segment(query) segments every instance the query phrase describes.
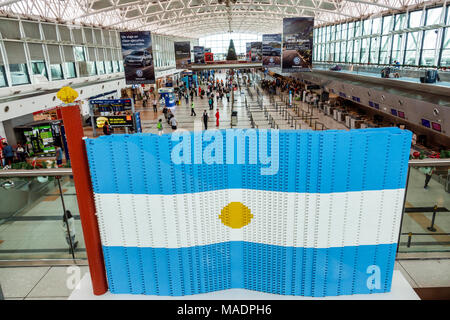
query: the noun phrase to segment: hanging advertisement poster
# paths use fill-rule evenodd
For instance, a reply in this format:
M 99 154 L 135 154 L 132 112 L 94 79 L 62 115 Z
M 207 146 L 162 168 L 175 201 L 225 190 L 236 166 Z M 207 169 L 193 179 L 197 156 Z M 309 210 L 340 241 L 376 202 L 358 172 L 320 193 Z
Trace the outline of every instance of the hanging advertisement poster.
M 251 44 L 252 43 L 248 42 L 246 44 L 246 60 L 247 62 L 251 62 Z
M 266 34 L 262 36 L 262 52 L 263 58 L 262 62 L 263 66 L 270 67 L 281 67 L 281 34 Z
M 314 24 L 314 18 L 310 17 L 298 17 L 294 18 L 283 18 L 283 39 L 282 62 L 282 72 L 294 72 L 311 71 L 312 65 L 313 28 Z
M 262 60 L 262 42 L 251 42 L 251 61 L 254 62 L 261 62 Z
M 202 46 L 194 46 L 194 63 L 199 64 L 203 64 L 205 63 L 204 52 L 204 47 Z
M 179 69 L 187 69 L 191 64 L 191 59 L 190 42 L 188 41 L 184 41 L 182 42 L 174 42 L 174 47 L 176 63 L 176 68 Z
M 151 33 L 148 31 L 134 31 L 132 32 L 121 32 L 120 34 L 125 75 L 126 84 L 155 84 L 155 76 L 153 59 Z

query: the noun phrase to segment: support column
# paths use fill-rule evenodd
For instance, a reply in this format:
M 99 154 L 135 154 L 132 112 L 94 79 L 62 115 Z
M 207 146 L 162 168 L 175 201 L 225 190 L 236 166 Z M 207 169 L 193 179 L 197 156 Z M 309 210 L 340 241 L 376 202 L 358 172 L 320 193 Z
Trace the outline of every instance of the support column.
M 95 209 L 94 195 L 91 182 L 87 156 L 84 141 L 83 139 L 84 135 L 80 110 L 78 105 L 72 105 L 61 108 L 71 162 L 78 204 L 89 266 L 90 273 L 94 294 L 99 295 L 104 294 L 108 289 L 105 267 L 98 224 Z

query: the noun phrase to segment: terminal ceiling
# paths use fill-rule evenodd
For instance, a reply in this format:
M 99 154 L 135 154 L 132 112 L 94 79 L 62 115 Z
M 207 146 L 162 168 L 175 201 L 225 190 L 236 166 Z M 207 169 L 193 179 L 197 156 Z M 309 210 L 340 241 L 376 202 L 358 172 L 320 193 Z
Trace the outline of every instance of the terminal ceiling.
M 208 35 L 229 32 L 256 33 L 261 34 L 282 32 L 282 19 L 286 17 L 309 16 L 314 17 L 316 25 L 369 15 L 376 15 L 382 11 L 393 10 L 424 2 L 423 0 L 155 0 L 7 0 L 0 0 L 0 10 L 28 15 L 77 23 L 85 23 L 118 29 L 133 30 L 148 30 L 161 34 L 173 35 L 197 38 Z

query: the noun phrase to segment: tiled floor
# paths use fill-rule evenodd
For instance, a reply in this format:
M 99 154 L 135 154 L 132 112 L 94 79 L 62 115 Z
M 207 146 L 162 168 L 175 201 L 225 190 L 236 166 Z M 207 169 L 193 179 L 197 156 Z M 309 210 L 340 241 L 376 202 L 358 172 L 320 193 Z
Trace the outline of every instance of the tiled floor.
M 67 299 L 75 287 L 77 283 L 85 274 L 88 270 L 88 266 L 83 266 L 79 267 L 75 266 L 54 266 L 52 267 L 34 267 L 0 268 L 0 284 L 2 288 L 5 299 L 25 300 L 52 299 Z M 395 270 L 400 270 L 405 278 L 413 288 L 427 288 L 450 287 L 450 260 L 415 260 L 411 261 L 398 261 L 395 265 Z

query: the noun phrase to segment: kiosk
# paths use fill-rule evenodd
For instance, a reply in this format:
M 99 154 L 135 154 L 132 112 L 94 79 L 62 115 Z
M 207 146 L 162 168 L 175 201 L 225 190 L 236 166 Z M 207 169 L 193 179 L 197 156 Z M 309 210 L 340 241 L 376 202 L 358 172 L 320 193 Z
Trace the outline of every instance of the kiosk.
M 160 100 L 161 104 L 166 106 L 168 108 L 175 108 L 175 99 L 174 88 L 170 87 L 164 87 L 166 88 L 162 88 L 158 89 L 158 93 L 160 94 Z

